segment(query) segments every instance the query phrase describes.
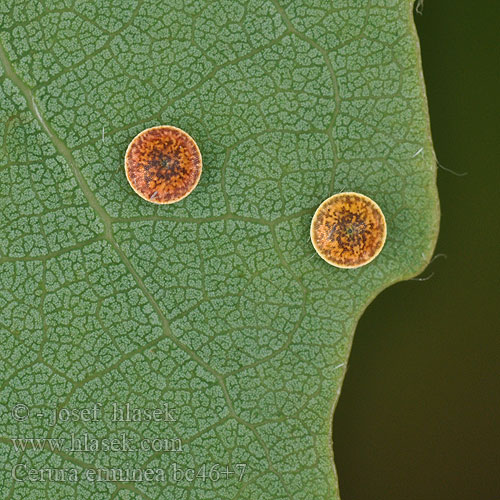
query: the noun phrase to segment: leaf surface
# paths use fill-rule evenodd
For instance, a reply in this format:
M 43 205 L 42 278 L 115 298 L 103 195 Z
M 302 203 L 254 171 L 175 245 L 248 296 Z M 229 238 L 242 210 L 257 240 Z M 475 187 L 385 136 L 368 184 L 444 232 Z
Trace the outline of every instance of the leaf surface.
M 439 225 L 435 167 L 416 35 L 409 0 L 376 0 L 368 2 L 308 0 L 128 1 L 3 1 L 0 6 L 0 118 L 3 125 L 0 197 L 0 292 L 1 378 L 0 497 L 8 499 L 217 499 L 339 499 L 331 439 L 332 412 L 338 397 L 356 322 L 367 304 L 386 286 L 419 273 L 432 254 Z M 123 172 L 123 157 L 129 141 L 142 129 L 159 124 L 179 126 L 195 138 L 203 154 L 204 170 L 198 189 L 176 205 L 150 205 L 132 192 Z M 316 255 L 308 237 L 313 210 L 329 195 L 344 190 L 365 193 L 382 206 L 388 225 L 388 240 L 379 258 L 357 271 L 332 268 Z M 112 409 L 163 409 L 170 408 L 160 421 L 150 421 L 143 412 L 136 422 L 115 421 Z M 60 449 L 48 440 L 20 451 L 12 438 L 58 439 Z M 126 436 L 130 448 L 103 450 L 104 440 Z M 99 450 L 76 445 L 85 435 L 98 441 Z M 134 480 L 136 469 L 156 471 L 152 480 Z M 59 481 L 41 472 L 50 469 L 68 474 Z M 98 418 L 83 419 L 94 406 L 100 404 Z M 52 422 L 54 408 L 62 410 L 59 422 Z M 177 440 L 183 450 L 164 449 Z M 185 474 L 190 468 L 196 472 L 192 481 Z M 152 445 L 162 438 L 162 450 Z

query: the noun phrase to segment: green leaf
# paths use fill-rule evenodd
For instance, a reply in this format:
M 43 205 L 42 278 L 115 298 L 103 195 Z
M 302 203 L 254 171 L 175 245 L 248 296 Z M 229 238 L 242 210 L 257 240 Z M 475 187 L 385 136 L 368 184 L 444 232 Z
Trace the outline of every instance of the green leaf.
M 341 388 L 355 324 L 367 304 L 386 286 L 419 273 L 432 255 L 439 225 L 435 169 L 418 48 L 410 0 L 318 0 L 52 1 L 4 0 L 0 5 L 0 115 L 3 126 L 0 197 L 0 330 L 1 334 L 0 439 L 0 498 L 13 499 L 217 499 L 338 499 L 331 439 L 332 413 Z M 176 125 L 194 136 L 203 154 L 204 172 L 195 192 L 174 206 L 155 206 L 134 195 L 126 180 L 122 163 L 127 144 L 141 129 L 158 124 Z M 382 207 L 389 227 L 385 248 L 375 262 L 356 270 L 334 269 L 317 256 L 309 240 L 309 223 L 317 205 L 330 195 L 346 189 L 369 195 Z M 168 406 L 160 421 L 151 421 L 143 411 L 136 422 L 113 421 L 112 408 L 159 409 Z M 78 449 L 73 441 L 87 434 L 103 449 Z M 51 438 L 63 443 L 59 450 L 53 441 L 29 442 L 24 452 L 12 439 Z M 104 450 L 104 439 L 123 437 L 133 444 Z M 153 480 L 134 481 L 133 469 L 155 469 Z M 54 408 L 62 409 L 60 421 L 52 423 Z

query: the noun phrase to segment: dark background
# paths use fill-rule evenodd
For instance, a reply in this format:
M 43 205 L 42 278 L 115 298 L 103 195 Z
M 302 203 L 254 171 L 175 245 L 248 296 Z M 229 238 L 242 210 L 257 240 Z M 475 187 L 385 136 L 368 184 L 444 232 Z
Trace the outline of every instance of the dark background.
M 420 37 L 435 149 L 441 165 L 459 172 L 468 172 L 468 176 L 458 177 L 440 168 L 438 177 L 442 214 L 441 229 L 436 252 L 448 255 L 434 261 L 420 277 L 432 276 L 428 281 L 407 281 L 387 289 L 368 307 L 357 328 L 348 370 L 334 420 L 334 447 L 342 500 L 471 500 L 500 500 L 500 220 L 500 183 L 498 121 L 499 116 L 500 4 L 499 0 L 426 0 L 422 16 L 415 16 Z

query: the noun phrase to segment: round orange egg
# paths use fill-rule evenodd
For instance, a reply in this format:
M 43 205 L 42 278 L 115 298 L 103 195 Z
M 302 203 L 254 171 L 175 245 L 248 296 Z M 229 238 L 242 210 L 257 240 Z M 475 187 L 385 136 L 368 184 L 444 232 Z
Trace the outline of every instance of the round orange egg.
M 310 232 L 311 240 L 316 251 L 326 262 L 340 268 L 356 268 L 367 264 L 377 257 L 384 245 L 386 238 L 386 221 L 381 209 L 375 202 L 366 196 L 355 192 L 347 192 L 334 195 L 324 201 L 315 212 L 311 225 Z
M 145 130 L 138 134 L 129 144 L 125 157 L 125 169 L 127 178 L 134 191 L 144 199 L 150 202 L 160 204 L 169 204 L 177 202 L 189 195 L 198 184 L 202 171 L 202 159 L 200 151 L 196 143 L 192 137 L 181 129 L 171 126 L 156 126 Z

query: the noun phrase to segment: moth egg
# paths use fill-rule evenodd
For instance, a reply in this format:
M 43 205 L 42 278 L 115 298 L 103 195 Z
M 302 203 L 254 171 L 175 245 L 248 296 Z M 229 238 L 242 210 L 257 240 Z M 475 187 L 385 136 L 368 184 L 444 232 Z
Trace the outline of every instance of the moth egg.
M 376 202 L 362 194 L 353 192 L 337 193 L 323 201 L 316 211 L 311 222 L 310 235 L 313 246 L 320 257 L 333 266 L 351 269 L 366 265 L 378 256 L 384 246 L 387 232 L 385 218 L 381 209 Z
M 125 155 L 125 168 L 127 179 L 134 191 L 141 197 L 147 201 L 158 204 L 170 204 L 178 202 L 190 194 L 198 184 L 202 171 L 202 159 L 200 151 L 196 143 L 192 137 L 181 129 L 171 126 L 156 126 L 142 131 L 130 142 Z

